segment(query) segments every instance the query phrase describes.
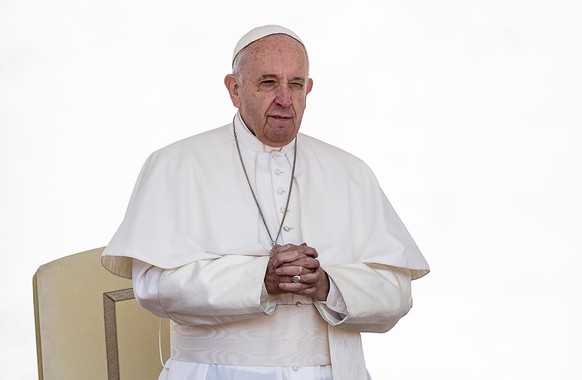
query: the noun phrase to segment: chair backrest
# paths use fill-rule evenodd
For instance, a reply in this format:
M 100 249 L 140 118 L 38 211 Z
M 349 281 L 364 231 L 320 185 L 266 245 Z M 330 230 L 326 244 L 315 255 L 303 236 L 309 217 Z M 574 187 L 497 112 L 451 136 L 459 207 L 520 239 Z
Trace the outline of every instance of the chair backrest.
M 33 286 L 39 380 L 104 380 L 142 380 L 157 379 L 161 369 L 159 346 L 160 331 L 164 361 L 169 354 L 169 323 L 167 319 L 161 320 L 140 307 L 134 299 L 130 280 L 118 277 L 110 273 L 101 266 L 100 259 L 103 247 L 65 257 L 40 266 L 33 278 Z

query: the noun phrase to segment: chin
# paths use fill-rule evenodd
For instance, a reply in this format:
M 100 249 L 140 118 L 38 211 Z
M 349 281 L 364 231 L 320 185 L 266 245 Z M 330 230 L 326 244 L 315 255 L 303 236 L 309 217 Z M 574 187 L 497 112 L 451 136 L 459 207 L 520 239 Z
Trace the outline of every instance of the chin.
M 291 133 L 287 133 L 283 134 L 280 134 L 268 136 L 269 140 L 280 145 L 285 145 L 294 140 L 295 134 Z

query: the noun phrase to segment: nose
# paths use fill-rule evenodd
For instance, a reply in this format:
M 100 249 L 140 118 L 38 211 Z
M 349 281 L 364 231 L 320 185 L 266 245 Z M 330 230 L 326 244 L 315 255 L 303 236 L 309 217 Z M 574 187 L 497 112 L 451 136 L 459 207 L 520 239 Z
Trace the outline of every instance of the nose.
M 277 87 L 276 93 L 275 102 L 279 105 L 283 107 L 288 107 L 292 104 L 292 100 L 291 91 L 288 85 L 284 84 Z

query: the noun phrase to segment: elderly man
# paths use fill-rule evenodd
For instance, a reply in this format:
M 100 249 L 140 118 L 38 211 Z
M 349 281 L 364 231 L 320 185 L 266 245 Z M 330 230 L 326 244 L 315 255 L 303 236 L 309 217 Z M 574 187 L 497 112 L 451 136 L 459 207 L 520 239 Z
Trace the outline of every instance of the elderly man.
M 154 314 L 171 319 L 171 355 L 159 379 L 254 380 L 294 379 L 299 380 L 368 380 L 359 332 L 387 332 L 411 307 L 411 280 L 427 274 L 429 267 L 386 198 L 369 168 L 362 161 L 343 151 L 298 132 L 313 82 L 308 76 L 309 64 L 306 49 L 297 35 L 284 27 L 270 25 L 253 29 L 239 40 L 233 55 L 233 73 L 226 76 L 224 82 L 237 112 L 231 124 L 174 143 L 152 154 L 145 163 L 134 190 L 125 219 L 102 256 L 103 265 L 115 274 L 132 278 L 137 301 Z

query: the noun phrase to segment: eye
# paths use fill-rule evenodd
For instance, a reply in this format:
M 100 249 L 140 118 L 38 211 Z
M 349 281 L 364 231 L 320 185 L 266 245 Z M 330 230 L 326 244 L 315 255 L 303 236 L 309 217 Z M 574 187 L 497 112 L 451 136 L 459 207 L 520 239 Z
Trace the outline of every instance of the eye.
M 299 90 L 303 89 L 304 85 L 304 82 L 300 81 L 294 81 L 289 83 L 289 87 L 293 90 Z
M 266 80 L 261 80 L 259 83 L 259 89 L 265 91 L 271 90 L 276 88 L 278 84 L 275 80 L 271 79 L 264 79 Z

